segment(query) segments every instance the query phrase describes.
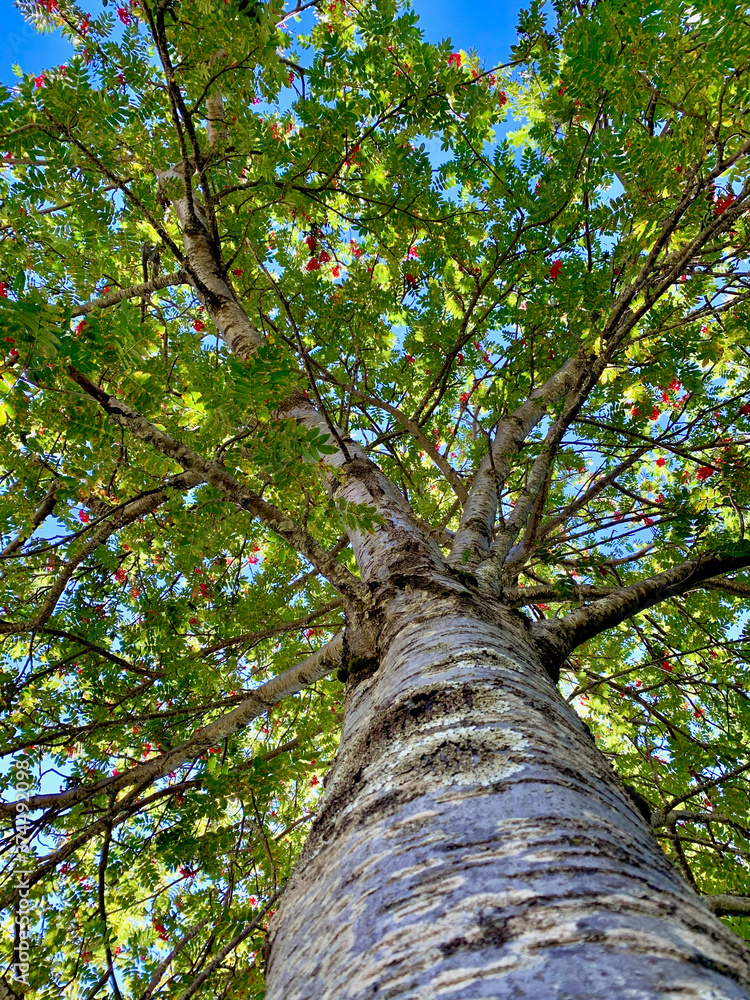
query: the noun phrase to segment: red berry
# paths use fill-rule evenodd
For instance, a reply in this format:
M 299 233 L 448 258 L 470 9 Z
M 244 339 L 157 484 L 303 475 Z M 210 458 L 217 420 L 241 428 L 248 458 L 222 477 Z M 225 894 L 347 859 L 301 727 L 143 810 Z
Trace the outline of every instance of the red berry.
M 724 213 L 731 205 L 735 199 L 735 195 L 731 193 L 726 196 L 717 198 L 715 204 L 714 211 L 714 215 L 718 216 Z

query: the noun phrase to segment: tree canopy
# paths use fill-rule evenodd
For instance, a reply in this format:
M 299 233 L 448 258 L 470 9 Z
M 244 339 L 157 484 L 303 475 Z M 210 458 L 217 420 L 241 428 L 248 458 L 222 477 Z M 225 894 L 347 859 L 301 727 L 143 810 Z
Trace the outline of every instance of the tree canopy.
M 417 523 L 452 560 L 457 575 L 518 609 L 548 642 L 562 688 L 653 822 L 667 855 L 740 935 L 750 935 L 748 760 L 750 716 L 747 624 L 750 395 L 748 319 L 750 37 L 747 8 L 731 0 L 530 3 L 507 66 L 485 66 L 480 53 L 425 42 L 408 1 L 140 0 L 95 9 L 67 0 L 18 0 L 38 30 L 60 29 L 74 46 L 74 57 L 0 92 L 0 305 L 4 343 L 0 388 L 1 745 L 5 921 L 19 956 L 19 914 L 30 914 L 32 997 L 54 996 L 74 982 L 82 997 L 262 997 L 262 933 L 313 816 L 344 712 L 344 682 L 353 662 L 341 628 L 364 591 L 351 539 L 378 531 L 384 512 L 368 497 L 344 499 L 336 488 L 354 441 L 408 501 Z M 28 812 L 15 806 L 23 761 L 33 764 Z M 22 908 L 17 871 L 32 873 Z

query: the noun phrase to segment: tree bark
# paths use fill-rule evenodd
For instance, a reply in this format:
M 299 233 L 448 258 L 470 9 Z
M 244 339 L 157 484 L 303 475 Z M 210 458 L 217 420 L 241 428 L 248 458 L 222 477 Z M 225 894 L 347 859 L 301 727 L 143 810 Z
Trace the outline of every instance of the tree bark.
M 267 1000 L 364 1000 L 371 997 L 454 1000 L 508 998 L 736 1000 L 750 998 L 750 957 L 743 943 L 715 917 L 669 863 L 648 826 L 579 718 L 560 696 L 545 671 L 525 619 L 499 604 L 472 595 L 425 589 L 392 592 L 383 600 L 378 670 L 350 677 L 341 746 L 305 848 L 272 923 L 267 946 Z

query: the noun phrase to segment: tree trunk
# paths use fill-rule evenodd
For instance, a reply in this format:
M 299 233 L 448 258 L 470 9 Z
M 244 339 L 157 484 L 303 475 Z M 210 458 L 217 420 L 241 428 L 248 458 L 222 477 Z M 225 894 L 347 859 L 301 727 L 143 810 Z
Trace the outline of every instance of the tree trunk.
M 274 918 L 267 947 L 267 1000 L 363 1000 L 370 997 L 457 1000 L 508 998 L 731 1000 L 750 997 L 750 959 L 743 943 L 711 913 L 670 865 L 650 830 L 584 726 L 547 677 L 522 618 L 500 606 L 465 595 L 414 592 L 391 595 L 383 614 L 378 671 L 350 678 L 343 738 L 321 807 L 300 861 Z

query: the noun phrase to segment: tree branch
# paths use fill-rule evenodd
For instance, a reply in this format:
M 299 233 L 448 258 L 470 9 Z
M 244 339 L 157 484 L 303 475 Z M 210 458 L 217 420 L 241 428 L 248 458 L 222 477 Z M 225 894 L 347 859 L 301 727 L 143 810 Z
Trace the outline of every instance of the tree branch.
M 517 499 L 512 514 L 498 532 L 491 549 L 491 561 L 487 568 L 492 570 L 498 580 L 503 565 L 517 536 L 526 524 L 533 506 L 538 503 L 541 507 L 545 501 L 550 479 L 551 469 L 561 441 L 566 430 L 584 402 L 590 387 L 590 380 L 588 379 L 574 394 L 569 394 L 563 412 L 548 430 L 539 454 L 534 462 L 527 482 Z
M 509 458 L 520 449 L 531 431 L 545 417 L 548 407 L 572 391 L 587 363 L 581 356 L 570 359 L 542 386 L 532 392 L 528 399 L 511 414 L 501 419 L 497 426 L 494 441 L 481 463 L 471 485 L 450 555 L 450 562 L 459 568 L 473 568 L 489 553 L 497 506 L 498 491 L 507 474 Z
M 165 489 L 146 495 L 131 503 L 122 506 L 100 523 L 93 535 L 76 555 L 64 563 L 62 571 L 53 584 L 42 607 L 35 617 L 24 622 L 17 623 L 0 620 L 0 634 L 21 634 L 40 629 L 48 621 L 73 574 L 79 565 L 118 529 L 139 519 L 156 508 L 167 499 Z M 182 475 L 174 477 L 170 484 L 172 488 L 189 489 L 199 484 L 203 479 L 190 471 Z
M 559 665 L 575 647 L 632 616 L 668 598 L 678 596 L 720 573 L 750 567 L 750 553 L 736 556 L 718 552 L 705 552 L 694 558 L 654 576 L 614 591 L 610 596 L 602 598 L 559 619 L 533 623 L 530 630 L 547 659 Z
M 361 603 L 366 603 L 367 595 L 362 583 L 333 557 L 302 527 L 229 474 L 219 463 L 206 460 L 185 445 L 157 427 L 119 399 L 97 386 L 71 365 L 68 370 L 71 378 L 90 396 L 97 401 L 113 422 L 127 429 L 136 437 L 214 486 L 229 500 L 254 515 L 266 526 L 286 540 L 294 549 L 302 554 L 344 595 Z
M 53 482 L 48 493 L 34 512 L 30 520 L 30 527 L 21 530 L 0 552 L 0 558 L 6 557 L 17 551 L 42 523 L 55 507 L 56 501 L 55 489 L 57 484 Z
M 459 500 L 464 504 L 468 498 L 468 491 L 456 472 L 447 460 L 429 439 L 420 426 L 398 407 L 393 406 L 378 398 L 373 397 L 351 386 L 351 393 L 364 402 L 383 410 L 392 416 L 409 432 L 444 475 Z
M 579 497 L 568 505 L 559 513 L 550 518 L 542 527 L 539 533 L 541 538 L 545 538 L 561 524 L 565 523 L 584 506 L 615 481 L 617 477 L 633 465 L 649 449 L 645 448 L 638 448 L 635 452 L 595 483 Z
M 196 759 L 208 749 L 215 746 L 242 729 L 280 701 L 295 694 L 326 676 L 341 664 L 344 653 L 343 633 L 339 633 L 329 642 L 298 664 L 261 685 L 234 709 L 196 731 L 192 736 L 177 747 L 129 770 L 121 775 L 106 778 L 88 786 L 81 786 L 61 792 L 31 796 L 28 801 L 28 810 L 53 808 L 59 810 L 88 799 L 104 791 L 113 794 L 132 786 L 144 787 L 183 764 Z M 0 815 L 12 814 L 16 807 L 16 802 L 0 802 Z
M 186 990 L 179 996 L 178 1000 L 189 1000 L 213 971 L 219 966 L 224 959 L 229 954 L 256 929 L 262 925 L 263 918 L 274 905 L 284 891 L 284 886 L 271 895 L 254 920 L 249 923 L 226 944 Z
M 127 299 L 145 296 L 164 288 L 181 284 L 190 284 L 190 280 L 186 271 L 180 270 L 157 277 L 148 282 L 121 288 L 104 296 L 75 307 L 71 312 L 72 317 L 85 316 L 98 309 L 107 308 Z
M 705 581 L 702 585 L 705 589 L 719 590 L 734 596 L 750 598 L 750 584 L 736 581 L 723 577 L 717 577 Z
M 203 657 L 231 646 L 250 642 L 254 644 L 276 635 L 300 630 L 325 614 L 342 607 L 342 601 L 338 599 L 329 602 L 314 610 L 302 617 L 275 627 L 259 631 L 244 633 L 225 639 L 203 648 L 193 655 L 197 657 Z
M 516 608 L 541 602 L 565 603 L 567 602 L 586 603 L 608 597 L 621 592 L 622 588 L 613 586 L 577 584 L 571 581 L 565 581 L 569 591 L 562 592 L 553 584 L 524 587 L 507 587 L 502 590 L 502 599 L 506 605 Z M 721 576 L 701 581 L 684 592 L 702 589 L 718 590 L 733 596 L 750 598 L 750 585 Z M 600 565 L 609 566 L 629 561 L 630 557 L 620 559 L 606 560 Z M 635 556 L 641 557 L 654 547 L 649 545 L 646 550 L 640 550 Z
M 701 897 L 708 907 L 718 916 L 746 916 L 750 915 L 750 896 L 746 896 L 725 894 L 718 894 L 714 895 L 707 895 Z
M 151 1000 L 154 991 L 159 984 L 164 974 L 170 965 L 177 956 L 202 929 L 212 917 L 207 916 L 196 924 L 180 938 L 163 961 L 157 967 L 154 971 L 149 981 L 147 988 L 141 995 L 140 1000 Z

